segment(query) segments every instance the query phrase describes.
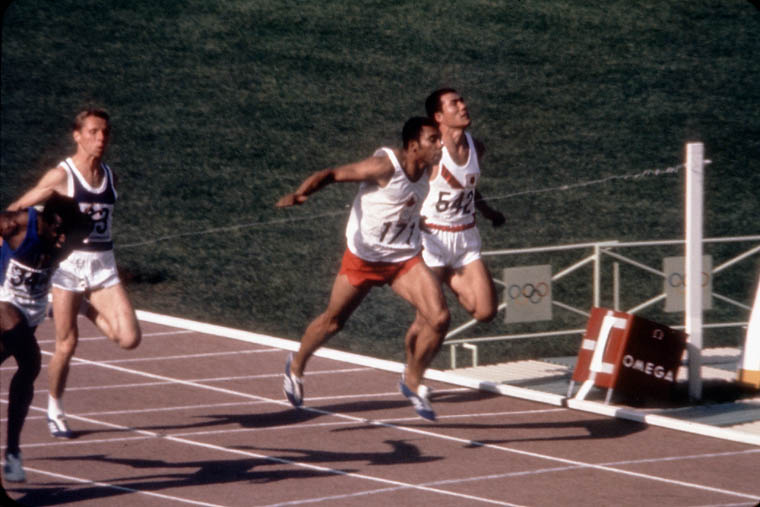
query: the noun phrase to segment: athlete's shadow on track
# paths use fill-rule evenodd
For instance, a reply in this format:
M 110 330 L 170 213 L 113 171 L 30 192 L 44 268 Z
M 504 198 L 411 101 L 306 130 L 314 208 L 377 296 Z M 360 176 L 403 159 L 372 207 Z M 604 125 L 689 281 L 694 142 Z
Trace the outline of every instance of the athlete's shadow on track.
M 99 454 L 70 457 L 52 458 L 61 461 L 96 461 L 105 464 L 125 465 L 137 469 L 155 469 L 156 473 L 134 476 L 104 478 L 99 481 L 116 487 L 94 485 L 78 488 L 65 483 L 58 487 L 53 483 L 52 487 L 30 489 L 18 487 L 15 491 L 25 493 L 17 500 L 22 505 L 47 506 L 102 499 L 134 494 L 134 491 L 158 491 L 189 486 L 218 485 L 233 483 L 266 484 L 288 479 L 303 479 L 332 476 L 335 472 L 294 468 L 276 459 L 252 458 L 233 460 L 214 460 L 190 462 L 174 462 L 163 460 L 117 458 Z M 355 471 L 344 469 L 340 473 L 350 473 Z
M 135 429 L 157 432 L 199 431 L 226 427 L 259 429 L 303 423 L 334 414 L 360 414 L 371 412 L 376 418 L 386 411 L 394 411 L 393 415 L 404 422 L 395 423 L 432 429 L 453 429 L 496 430 L 500 433 L 513 434 L 518 433 L 522 436 L 513 438 L 478 440 L 479 444 L 491 444 L 527 441 L 577 440 L 623 437 L 646 429 L 646 424 L 607 418 L 589 419 L 578 418 L 566 421 L 510 423 L 480 423 L 476 418 L 462 422 L 447 422 L 444 418 L 433 424 L 416 419 L 411 423 L 405 419 L 416 416 L 411 406 L 406 399 L 390 400 L 371 400 L 312 406 L 308 404 L 300 409 L 288 408 L 273 412 L 196 415 L 193 420 L 182 424 L 143 426 Z M 467 406 L 468 402 L 483 401 L 501 396 L 493 393 L 466 390 L 458 392 L 436 391 L 430 397 L 434 405 L 450 404 Z M 331 430 L 335 432 L 375 429 L 382 426 L 371 423 L 357 425 L 355 421 L 345 421 L 346 426 Z M 123 430 L 104 429 L 78 432 L 78 436 Z M 525 430 L 535 430 L 539 435 L 525 435 Z M 401 408 L 407 410 L 402 414 L 397 411 Z
M 519 442 L 559 441 L 621 438 L 647 429 L 647 424 L 637 422 L 603 417 L 592 419 L 585 419 L 579 413 L 574 419 L 561 421 L 504 423 L 482 423 L 473 418 L 464 422 L 447 422 L 442 417 L 434 424 L 420 420 L 412 423 L 404 422 L 403 425 L 423 428 L 433 431 L 441 429 L 483 430 L 506 435 L 520 433 L 520 437 L 492 439 L 493 438 L 479 439 L 470 443 L 469 447 L 476 448 L 491 444 L 501 444 Z M 478 391 L 464 391 L 452 393 L 434 392 L 431 397 L 432 406 L 439 406 L 444 403 L 459 404 L 481 401 L 502 396 L 497 394 Z M 333 429 L 332 432 L 341 432 L 363 430 L 378 428 L 378 425 L 367 424 Z M 525 435 L 525 430 L 538 433 L 539 435 Z M 576 415 L 575 411 L 569 414 Z
M 313 450 L 298 448 L 261 448 L 245 446 L 234 448 L 241 451 L 247 449 L 257 453 L 275 452 L 277 455 L 233 460 L 218 460 L 177 462 L 140 458 L 121 458 L 98 454 L 70 457 L 57 457 L 50 460 L 69 462 L 94 461 L 104 464 L 128 466 L 134 469 L 155 469 L 157 473 L 125 477 L 99 478 L 100 482 L 114 485 L 117 487 L 89 486 L 81 488 L 72 488 L 69 484 L 35 489 L 18 488 L 14 491 L 25 493 L 18 500 L 21 505 L 55 505 L 114 497 L 139 491 L 159 491 L 181 487 L 240 483 L 263 484 L 289 479 L 304 479 L 330 476 L 340 474 L 356 473 L 356 469 L 336 468 L 332 471 L 307 469 L 298 466 L 293 463 L 314 464 L 322 467 L 327 463 L 365 462 L 369 465 L 387 465 L 417 463 L 423 463 L 444 459 L 439 456 L 422 456 L 418 448 L 402 440 L 384 440 L 391 449 L 387 452 L 360 452 Z
M 363 451 L 359 452 L 314 450 L 301 448 L 275 448 L 247 446 L 235 448 L 243 450 L 249 449 L 255 451 L 289 453 L 289 456 L 280 456 L 274 459 L 285 459 L 303 463 L 315 463 L 320 464 L 353 461 L 364 462 L 368 465 L 387 465 L 427 463 L 444 459 L 443 456 L 423 456 L 418 447 L 403 440 L 384 440 L 383 443 L 391 447 L 390 452 L 371 452 Z
M 515 432 L 519 430 L 536 430 L 544 435 L 548 432 L 555 434 L 547 436 L 528 436 L 513 438 L 479 440 L 471 446 L 479 448 L 479 444 L 499 444 L 526 441 L 557 441 L 622 438 L 645 430 L 648 425 L 643 423 L 600 416 L 593 419 L 586 419 L 587 415 L 582 415 L 578 412 L 570 411 L 572 419 L 560 421 L 485 424 L 476 422 L 458 423 L 450 423 L 442 422 L 436 425 L 440 428 L 502 430 Z M 439 398 L 432 397 L 433 403 L 447 402 L 458 403 L 468 399 L 482 399 L 501 395 L 474 391 L 468 393 L 444 395 Z M 583 434 L 577 434 L 579 429 L 583 431 Z
M 479 439 L 470 443 L 469 447 L 475 448 L 490 444 L 502 444 L 520 442 L 560 441 L 622 438 L 643 431 L 647 426 L 646 424 L 616 419 L 595 419 L 593 420 L 578 420 L 555 422 L 546 422 L 498 424 L 465 423 L 457 424 L 444 423 L 435 425 L 439 428 L 478 430 L 498 430 L 498 434 L 513 435 L 518 432 L 524 436 L 526 430 L 535 431 L 543 436 L 525 436 L 509 438 L 491 438 Z M 578 434 L 581 429 L 583 434 Z

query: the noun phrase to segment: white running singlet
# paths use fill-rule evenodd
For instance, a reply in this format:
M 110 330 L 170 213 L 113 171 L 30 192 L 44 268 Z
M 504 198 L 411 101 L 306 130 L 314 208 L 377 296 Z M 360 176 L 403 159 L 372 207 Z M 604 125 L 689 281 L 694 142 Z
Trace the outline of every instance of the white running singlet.
M 475 190 L 480 176 L 480 172 L 477 153 L 472 138 L 469 133 L 465 133 L 469 148 L 469 156 L 467 162 L 463 165 L 458 165 L 454 162 L 445 146 L 443 147 L 439 170 L 435 178 L 430 180 L 430 191 L 424 202 L 421 213 L 426 223 L 434 228 L 436 224 L 447 228 L 458 227 L 473 224 L 475 220 Z
M 388 148 L 377 149 L 373 156 L 387 156 L 393 164 L 394 173 L 390 181 L 382 187 L 374 183 L 362 182 L 353 203 L 346 231 L 347 245 L 350 251 L 358 257 L 369 262 L 401 262 L 414 257 L 420 250 L 419 211 L 428 189 L 428 178 L 424 173 L 417 182 L 411 181 L 402 168 L 392 150 Z

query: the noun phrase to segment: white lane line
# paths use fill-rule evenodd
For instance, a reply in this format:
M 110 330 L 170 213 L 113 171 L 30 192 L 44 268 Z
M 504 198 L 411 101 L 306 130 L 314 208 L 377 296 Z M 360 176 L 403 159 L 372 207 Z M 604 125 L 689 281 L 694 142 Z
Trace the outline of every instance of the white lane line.
M 140 388 L 172 385 L 178 383 L 177 379 L 166 380 L 151 382 L 142 382 L 118 384 L 71 387 L 66 387 L 66 392 L 81 391 L 97 391 L 114 389 L 133 388 Z M 283 373 L 273 373 L 269 374 L 247 375 L 236 376 L 216 377 L 189 379 L 190 382 L 204 383 L 225 382 L 244 380 L 275 378 L 281 378 Z M 367 371 L 369 368 L 352 368 L 337 370 L 328 370 L 313 372 L 316 374 L 331 374 L 357 372 Z M 37 389 L 34 394 L 46 394 L 48 389 Z M 311 401 L 314 398 L 306 398 Z M 104 363 L 92 363 L 95 364 L 106 364 Z
M 177 437 L 214 436 L 238 433 L 256 433 L 266 431 L 281 431 L 285 430 L 300 431 L 305 429 L 357 425 L 367 425 L 363 422 L 349 422 L 341 420 L 333 422 L 286 424 L 266 427 L 222 429 L 180 432 L 170 434 Z M 99 439 L 51 440 L 35 443 L 24 443 L 24 448 L 30 448 L 77 445 L 87 445 L 91 443 L 119 443 L 123 441 L 140 440 L 153 437 L 153 435 L 146 436 L 107 438 Z M 472 413 L 438 416 L 442 420 L 464 419 L 468 420 L 485 417 L 508 417 L 514 415 L 536 414 L 554 411 L 562 411 L 567 409 L 545 409 L 547 410 L 524 411 L 511 411 L 487 413 Z M 66 414 L 73 419 L 80 417 L 89 421 L 91 416 L 143 412 L 151 413 L 156 411 L 150 409 L 142 411 L 126 411 L 98 412 L 74 415 Z M 380 422 L 398 423 L 407 422 L 418 422 L 419 418 L 415 416 L 404 418 L 381 419 Z M 46 408 L 33 406 L 30 410 L 40 412 L 41 416 L 30 416 L 25 420 L 46 420 Z M 262 401 L 257 402 L 218 404 L 221 405 L 249 405 L 271 403 Z
M 678 431 L 747 444 L 760 446 L 760 437 L 742 429 L 725 428 L 707 424 L 673 418 L 666 415 L 655 415 L 631 408 L 605 405 L 598 402 L 569 399 L 565 396 L 512 385 L 480 380 L 464 375 L 428 368 L 425 378 L 472 389 L 571 409 L 612 418 L 627 420 Z M 160 314 L 137 310 L 137 316 L 141 321 L 179 329 L 195 331 L 204 335 L 218 336 L 238 341 L 289 351 L 297 351 L 299 345 L 297 341 Z M 371 357 L 324 347 L 315 352 L 315 356 L 400 374 L 404 368 L 404 363 Z
M 148 337 L 155 337 L 170 336 L 188 334 L 198 334 L 197 331 L 181 329 L 183 330 L 179 330 L 159 332 L 143 333 L 143 338 Z M 79 337 L 78 342 L 89 341 L 94 341 L 107 340 L 106 335 L 98 335 L 94 336 Z M 56 339 L 52 338 L 53 339 L 38 339 L 38 344 L 55 344 Z
M 224 407 L 249 406 L 269 403 L 269 401 L 247 401 L 243 402 L 233 402 L 198 404 L 163 407 L 155 407 L 140 409 L 126 409 L 106 411 L 82 412 L 79 415 L 88 416 L 115 415 L 145 413 L 152 413 L 172 411 L 204 410 Z M 364 394 L 357 394 L 309 398 L 309 400 L 330 401 L 336 401 L 352 399 L 384 398 L 397 395 L 396 391 L 391 392 Z M 557 411 L 564 411 L 568 409 L 553 408 L 525 411 L 516 411 L 475 414 L 467 414 L 466 417 L 487 417 L 492 415 L 527 414 L 541 413 Z M 435 392 L 453 392 L 470 391 L 462 387 L 461 389 L 441 390 Z M 43 419 L 43 416 L 28 416 L 25 420 Z M 459 415 L 448 415 L 440 418 L 452 418 L 463 417 Z M 0 399 L 0 403 L 7 404 L 8 399 Z M 8 418 L 2 417 L 0 422 L 5 423 Z M 142 387 L 146 384 L 132 384 L 136 386 Z M 169 383 L 163 381 L 160 385 L 168 385 Z M 416 418 L 407 418 L 414 421 Z
M 249 457 L 253 457 L 288 465 L 305 468 L 326 473 L 361 479 L 393 485 L 403 489 L 409 489 L 420 490 L 484 503 L 514 507 L 521 507 L 517 504 L 451 491 L 438 489 L 418 484 L 409 483 L 362 474 L 354 473 L 306 463 L 291 460 L 287 459 L 218 446 L 177 437 L 167 436 L 166 439 L 169 440 L 207 448 L 214 450 L 233 453 Z
M 449 479 L 422 483 L 429 487 L 454 486 L 470 482 L 499 480 L 514 477 L 521 477 L 585 469 L 585 466 L 570 465 L 566 466 L 487 475 L 464 478 Z M 299 505 L 349 499 L 404 490 L 400 487 L 390 487 L 338 495 L 334 495 L 300 500 L 281 502 L 261 507 L 279 507 L 289 505 Z M 714 458 L 716 454 L 706 454 L 701 456 L 672 457 L 662 460 L 658 459 L 646 460 L 637 460 L 618 462 L 607 464 L 616 466 L 635 464 L 645 461 L 674 461 L 679 459 Z M 731 456 L 742 454 L 760 452 L 760 450 L 751 450 L 728 453 L 720 453 L 719 457 L 724 455 Z M 731 506 L 748 506 L 754 504 L 719 504 L 725 507 Z M 710 507 L 718 507 L 715 503 Z M 757 496 L 751 498 L 757 501 Z
M 307 407 L 301 409 L 324 415 L 328 415 L 344 419 L 417 434 L 442 440 L 460 443 L 474 447 L 480 447 L 541 459 L 618 474 L 695 489 L 755 500 L 760 500 L 759 496 L 683 481 L 663 478 L 647 474 L 623 470 L 603 465 L 589 463 L 537 453 L 499 445 L 484 443 L 464 438 L 456 437 L 417 428 L 406 427 L 364 418 Z M 262 401 L 269 400 L 264 397 L 218 387 L 198 383 L 130 369 L 110 364 L 104 364 L 75 357 L 74 360 L 123 372 L 166 381 L 174 380 L 178 384 L 201 388 L 235 396 Z M 269 399 L 274 404 L 290 407 L 289 402 L 282 400 Z M 369 476 L 361 476 L 370 480 L 391 483 L 395 482 Z M 201 444 L 211 448 L 218 447 L 210 444 Z M 117 427 L 104 422 L 100 422 L 108 426 Z M 189 440 L 188 443 L 202 445 Z M 173 439 L 174 437 L 167 436 L 162 438 Z M 228 452 L 241 452 L 236 449 Z M 303 464 L 303 466 L 312 467 L 313 465 Z M 339 471 L 335 471 L 342 475 L 346 473 Z M 262 455 L 254 457 L 267 458 Z M 99 422 L 90 420 L 95 424 Z M 138 432 L 142 430 L 132 430 Z
M 515 504 L 449 491 L 443 490 L 362 474 L 352 473 L 330 468 L 236 449 L 190 440 L 184 438 L 161 434 L 106 422 L 71 414 L 67 414 L 68 419 L 84 421 L 96 425 L 101 425 L 115 429 L 135 432 L 142 435 L 155 437 L 174 442 L 186 444 L 218 451 L 251 457 L 327 473 L 366 480 L 434 493 L 486 503 L 514 507 L 520 507 Z M 174 379 L 176 383 L 215 391 L 267 402 L 267 398 L 197 383 Z M 102 367 L 163 380 L 172 380 L 169 377 L 128 369 L 110 364 L 102 364 L 75 357 L 74 360 L 102 366 Z M 290 407 L 290 402 L 277 400 L 268 400 L 272 403 Z M 52 355 L 46 351 L 42 353 Z
M 427 482 L 423 484 L 430 487 L 455 486 L 464 483 L 491 480 L 497 480 L 515 477 L 521 477 L 577 470 L 586 468 L 582 466 L 570 465 L 566 466 L 495 474 L 465 478 L 450 479 Z M 389 487 L 344 494 L 340 495 L 334 495 L 301 500 L 289 501 L 266 505 L 260 507 L 279 507 L 289 505 L 300 505 L 312 503 L 316 503 L 362 497 L 371 495 L 389 493 L 403 490 L 403 488 L 397 487 Z M 760 450 L 753 450 L 749 451 L 741 451 L 737 453 L 724 453 L 730 455 L 756 452 L 760 452 Z M 636 460 L 629 462 L 617 462 L 614 464 L 623 465 L 636 463 L 641 460 Z M 727 507 L 730 505 L 740 506 L 739 505 L 747 506 L 752 504 L 719 504 Z M 715 457 L 711 454 L 706 454 L 700 457 L 709 458 Z M 687 456 L 683 459 L 690 459 L 697 456 Z M 711 504 L 711 507 L 719 507 L 715 504 Z M 658 461 L 656 458 L 651 461 Z
M 134 357 L 118 359 L 105 360 L 99 361 L 99 363 L 106 364 L 138 363 L 174 360 L 213 358 L 218 357 L 244 355 L 251 354 L 270 353 L 274 351 L 271 349 L 262 349 L 258 350 L 242 350 L 236 351 L 214 352 L 161 356 Z M 0 371 L 16 371 L 17 366 L 15 365 L 0 368 Z M 78 366 L 82 367 L 88 365 L 80 363 L 70 365 L 74 367 Z M 47 367 L 46 363 L 43 367 Z M 367 370 L 370 368 L 363 368 Z
M 243 355 L 267 353 L 273 352 L 272 349 L 260 349 L 256 350 L 244 350 L 217 352 L 209 352 L 203 353 L 160 356 L 134 357 L 118 359 L 97 361 L 98 363 L 105 364 L 117 364 L 139 362 L 161 361 L 174 360 L 221 357 L 235 355 Z M 81 363 L 80 366 L 86 366 Z
M 211 450 L 265 460 L 270 462 L 298 467 L 329 474 L 349 477 L 394 485 L 400 489 L 413 489 L 485 503 L 513 507 L 521 507 L 516 504 L 446 490 L 442 490 L 422 485 L 414 484 L 362 474 L 347 472 L 340 470 L 278 457 L 211 444 L 188 439 L 174 435 L 167 435 L 109 423 L 75 415 L 66 414 L 69 419 L 82 421 L 97 425 L 103 425 L 110 428 L 139 433 L 142 437 L 132 438 L 128 440 L 134 440 L 150 438 L 157 438 L 176 443 L 205 448 Z M 113 443 L 122 442 L 129 439 L 108 439 L 106 443 Z M 107 487 L 120 488 L 119 486 L 97 482 L 97 484 Z M 81 443 L 93 444 L 93 440 Z M 36 410 L 45 410 L 35 407 Z
M 254 432 L 289 429 L 301 431 L 306 428 L 337 426 L 346 426 L 346 420 L 337 422 L 281 425 L 265 428 L 245 428 L 177 433 L 168 437 L 152 432 L 143 431 L 116 425 L 108 425 L 114 428 L 141 432 L 142 436 L 80 441 L 59 441 L 24 445 L 29 448 L 68 445 L 116 444 L 129 441 L 144 440 L 150 438 L 165 438 L 169 440 L 184 441 L 183 437 L 216 435 L 245 432 Z M 436 481 L 422 484 L 429 487 L 444 485 L 453 485 L 468 482 L 535 475 L 588 468 L 588 464 L 580 463 L 575 465 L 489 475 Z M 608 467 L 660 462 L 667 462 L 724 457 L 735 457 L 741 455 L 760 453 L 760 449 L 749 449 L 749 450 L 714 453 L 707 453 L 691 455 L 620 461 L 601 464 Z M 352 494 L 281 503 L 275 505 L 283 505 L 309 503 L 376 494 L 406 489 L 408 485 L 389 488 L 383 488 Z M 547 409 L 543 410 L 501 412 L 440 416 L 444 418 L 500 417 L 545 412 L 565 411 L 567 409 Z M 73 419 L 78 419 L 97 424 L 108 424 L 104 422 L 78 416 L 69 416 Z M 365 424 L 370 421 L 351 421 L 356 424 Z M 35 411 L 44 412 L 43 408 L 33 407 Z M 389 419 L 388 421 L 399 423 L 399 419 Z M 419 421 L 415 416 L 409 421 Z
M 586 465 L 570 465 L 572 466 L 557 467 L 471 477 L 428 482 L 423 485 L 430 487 L 446 485 L 454 485 L 469 482 L 527 476 L 583 469 Z M 760 453 L 760 449 L 750 449 L 746 450 L 717 453 L 706 453 L 690 455 L 620 461 L 605 463 L 606 466 L 620 466 L 659 462 L 667 462 L 702 459 L 712 459 L 718 457 L 733 457 L 741 455 Z M 347 494 L 291 501 L 274 504 L 267 507 L 283 505 L 295 505 L 358 497 L 403 490 L 408 488 L 404 486 L 382 488 Z M 225 430 L 174 434 L 173 437 L 200 435 L 209 435 L 245 431 L 259 431 L 273 429 L 293 429 L 294 424 L 267 428 Z M 148 436 L 142 436 L 82 442 L 78 444 L 107 443 L 119 443 L 125 441 L 143 440 L 152 437 Z M 454 416 L 448 418 L 485 417 L 490 417 L 542 411 L 521 411 L 515 412 L 480 414 L 463 414 Z M 345 421 L 329 423 L 298 424 L 299 429 L 318 427 L 346 425 Z M 73 441 L 58 441 L 59 445 L 70 445 L 78 443 Z M 56 445 L 55 443 L 31 444 L 32 447 Z M 552 411 L 560 411 L 565 409 L 548 409 Z
M 153 361 L 171 361 L 179 359 L 201 359 L 217 357 L 234 356 L 238 356 L 252 354 L 264 354 L 272 352 L 272 350 L 262 349 L 256 350 L 231 350 L 223 352 L 203 352 L 196 354 L 177 354 L 169 356 L 157 356 L 131 357 L 119 359 L 105 359 L 97 363 L 104 364 L 139 363 L 145 363 Z M 87 366 L 84 363 L 77 366 Z
M 319 409 L 302 407 L 302 410 L 310 410 L 315 412 L 358 421 L 364 421 L 365 423 L 409 432 L 440 439 L 464 444 L 473 447 L 481 447 L 550 461 L 554 461 L 581 468 L 588 468 L 603 471 L 685 487 L 756 500 L 760 500 L 760 496 L 746 493 L 722 489 L 695 483 L 659 477 L 647 474 L 629 471 L 615 468 L 601 464 L 596 464 L 552 456 L 493 444 L 489 444 L 463 438 L 437 433 L 431 431 L 385 423 L 375 420 L 364 419 L 346 414 L 333 413 Z
M 606 465 L 612 466 L 641 464 L 657 462 L 663 462 L 702 459 L 712 459 L 720 457 L 735 457 L 740 455 L 753 454 L 760 454 L 760 449 L 746 449 L 748 450 L 734 451 L 729 451 L 717 453 L 706 453 L 689 455 L 653 458 L 647 458 L 632 460 L 621 461 L 606 463 Z

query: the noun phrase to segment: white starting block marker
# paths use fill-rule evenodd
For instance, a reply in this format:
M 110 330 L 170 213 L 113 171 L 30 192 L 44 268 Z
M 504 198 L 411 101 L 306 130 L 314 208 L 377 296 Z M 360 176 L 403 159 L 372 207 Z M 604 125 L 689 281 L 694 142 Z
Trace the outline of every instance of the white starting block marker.
M 615 365 L 604 361 L 604 357 L 612 330 L 616 328 L 625 330 L 627 324 L 627 320 L 623 318 L 614 317 L 610 311 L 604 318 L 597 339 L 584 338 L 582 348 L 588 350 L 594 350 L 589 367 L 589 377 L 584 381 L 575 398 L 583 401 L 593 386 L 597 373 L 603 373 L 610 374 L 614 373 Z M 606 397 L 605 403 L 609 403 L 612 393 L 612 389 L 608 389 Z
M 575 383 L 582 385 L 574 399 L 584 400 L 593 386 L 607 389 L 605 404 L 609 403 L 614 392 L 621 392 L 640 399 L 667 396 L 671 392 L 687 339 L 684 333 L 631 314 L 598 307 L 593 307 L 581 345 L 567 396 L 571 399 Z

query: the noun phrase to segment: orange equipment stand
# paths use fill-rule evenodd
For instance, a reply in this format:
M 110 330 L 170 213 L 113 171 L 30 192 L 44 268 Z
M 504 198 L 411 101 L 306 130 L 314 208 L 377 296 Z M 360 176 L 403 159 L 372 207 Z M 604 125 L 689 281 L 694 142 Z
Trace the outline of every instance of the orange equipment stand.
M 676 379 L 687 338 L 685 333 L 631 314 L 603 308 L 593 307 L 578 356 L 568 393 L 569 398 L 576 382 L 582 383 L 575 399 L 584 399 L 593 386 L 608 389 L 605 403 L 609 403 L 613 391 L 617 390 L 636 397 L 651 398 L 662 398 L 670 395 Z

